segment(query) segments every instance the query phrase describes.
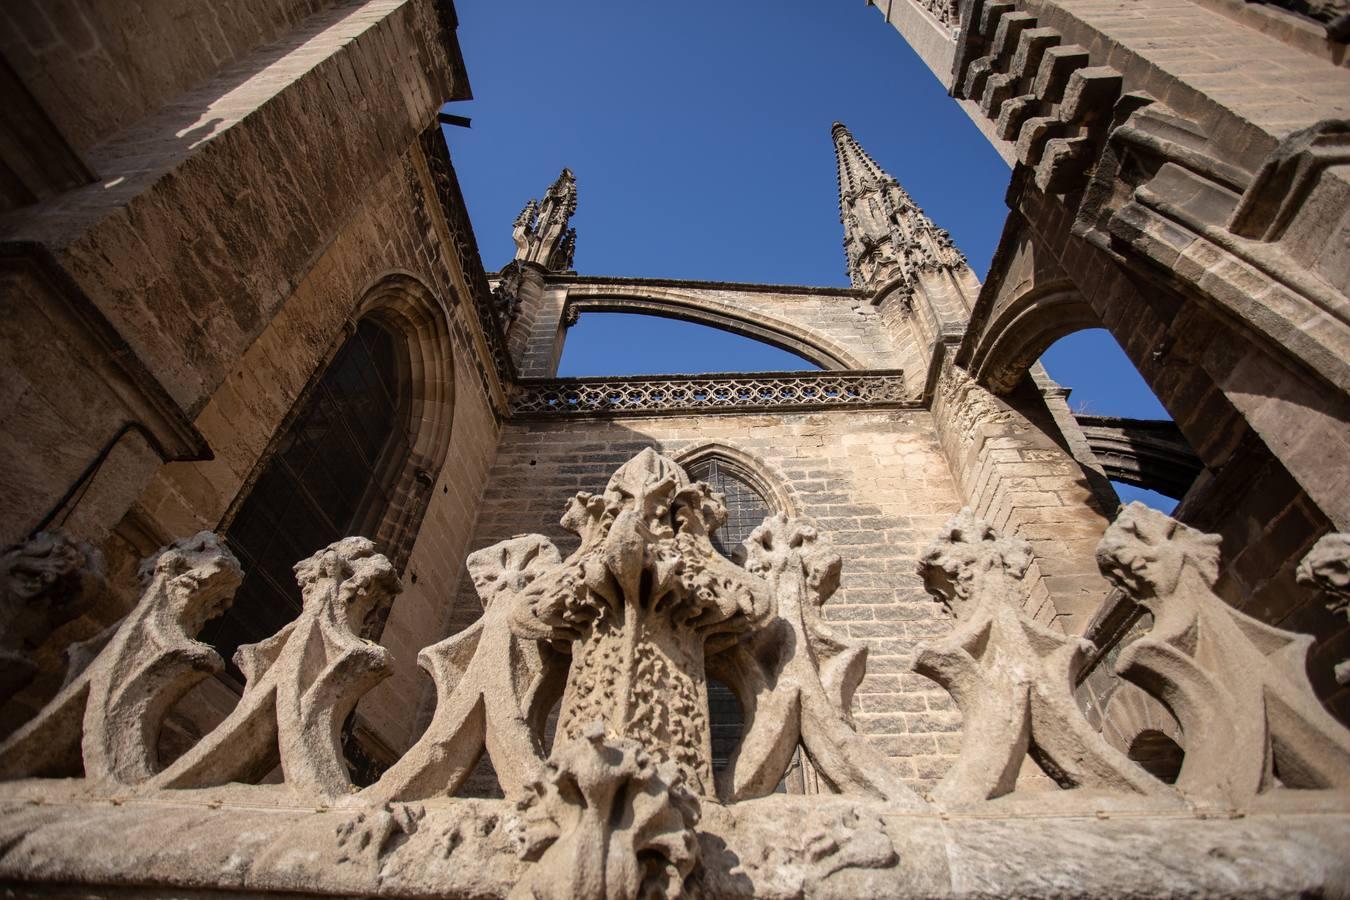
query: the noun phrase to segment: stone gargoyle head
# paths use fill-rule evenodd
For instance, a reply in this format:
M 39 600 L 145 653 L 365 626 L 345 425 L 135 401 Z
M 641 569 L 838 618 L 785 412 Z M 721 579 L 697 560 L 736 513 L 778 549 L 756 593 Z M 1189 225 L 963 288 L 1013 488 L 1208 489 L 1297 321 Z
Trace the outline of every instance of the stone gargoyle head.
M 1030 544 L 1019 538 L 1003 536 L 988 523 L 976 517 L 971 509 L 964 508 L 945 524 L 938 536 L 921 554 L 917 567 L 926 589 L 936 599 L 957 619 L 968 619 L 987 596 L 997 596 L 1020 606 L 1021 595 L 1006 596 L 1017 590 L 1033 559 Z M 989 581 L 988 590 L 980 590 L 981 581 Z
M 234 592 L 243 578 L 239 562 L 214 533 L 204 531 L 173 543 L 142 562 L 138 574 L 145 595 L 167 605 L 168 611 L 190 637 L 196 635 L 207 622 L 227 609 L 232 602 Z
M 293 569 L 302 592 L 304 608 L 308 612 L 318 609 L 333 597 L 342 604 L 350 629 L 357 634 L 367 635 L 386 615 L 396 595 L 403 589 L 395 569 L 388 559 L 377 551 L 374 543 L 365 537 L 347 537 L 330 545 L 296 564 Z
M 1123 508 L 1112 525 L 1107 529 L 1097 547 L 1096 556 L 1099 568 L 1106 578 L 1138 601 L 1166 597 L 1176 592 L 1184 573 L 1190 568 L 1209 588 L 1217 581 L 1220 553 L 1220 537 L 1198 531 L 1136 501 Z

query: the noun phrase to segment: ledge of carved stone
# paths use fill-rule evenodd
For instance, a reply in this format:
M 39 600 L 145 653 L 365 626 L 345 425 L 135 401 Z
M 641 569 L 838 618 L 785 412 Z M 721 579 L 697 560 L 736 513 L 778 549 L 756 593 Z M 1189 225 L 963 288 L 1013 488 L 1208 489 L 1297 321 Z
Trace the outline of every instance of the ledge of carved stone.
M 1239 817 L 1192 816 L 1152 805 L 1147 800 L 1067 790 L 1048 805 L 1010 798 L 944 814 L 834 796 L 773 796 L 728 806 L 706 802 L 697 828 L 701 865 L 685 884 L 685 895 L 728 897 L 819 897 L 1062 896 L 1068 884 L 1075 896 L 1261 896 L 1332 893 L 1350 882 L 1350 808 L 1344 793 L 1299 791 L 1293 813 L 1276 790 Z M 73 885 L 134 888 L 137 896 L 185 896 L 197 891 L 242 890 L 264 894 L 304 893 L 414 897 L 506 897 L 532 867 L 523 857 L 525 822 L 509 801 L 456 799 L 376 805 L 301 806 L 284 787 L 234 786 L 133 796 L 91 788 L 87 782 L 42 780 L 7 783 L 0 791 L 0 882 L 24 882 L 35 893 Z

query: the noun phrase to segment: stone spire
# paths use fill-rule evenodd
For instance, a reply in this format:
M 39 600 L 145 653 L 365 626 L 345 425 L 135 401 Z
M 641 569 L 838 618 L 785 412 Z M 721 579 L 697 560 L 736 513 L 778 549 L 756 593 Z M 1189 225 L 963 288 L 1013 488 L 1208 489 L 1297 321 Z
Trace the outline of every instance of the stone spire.
M 844 227 L 844 243 L 848 270 L 853 286 L 874 293 L 897 287 L 911 290 L 920 272 L 959 269 L 967 265 L 965 258 L 955 247 L 948 232 L 936 226 L 901 187 L 861 147 L 842 123 L 834 122 L 832 131 L 837 163 L 841 221 Z
M 576 235 L 575 229 L 567 227 L 570 217 L 576 211 L 577 195 L 575 178 L 570 169 L 564 168 L 558 178 L 549 188 L 542 202 L 532 199 L 526 205 L 514 223 L 513 237 L 516 247 L 515 261 L 536 264 L 551 272 L 560 272 L 572 269 Z

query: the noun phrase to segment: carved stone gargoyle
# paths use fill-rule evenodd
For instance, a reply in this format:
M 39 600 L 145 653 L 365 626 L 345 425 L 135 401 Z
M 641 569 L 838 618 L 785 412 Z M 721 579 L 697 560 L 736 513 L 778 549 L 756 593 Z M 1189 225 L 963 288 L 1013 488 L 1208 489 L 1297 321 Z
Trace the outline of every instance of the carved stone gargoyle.
M 1333 613 L 1345 616 L 1350 622 L 1350 533 L 1332 533 L 1322 536 L 1299 564 L 1296 574 L 1298 582 L 1320 588 L 1327 596 L 1326 608 Z M 1337 663 L 1334 670 L 1337 683 L 1343 685 L 1350 684 L 1350 658 Z
M 1033 558 L 1027 542 L 1002 536 L 966 508 L 952 518 L 920 558 L 919 571 L 929 592 L 951 612 L 958 624 L 950 634 L 921 648 L 914 669 L 949 690 L 964 716 L 961 752 L 957 762 L 931 793 L 934 800 L 949 806 L 974 803 L 1011 793 L 1027 753 L 1062 787 L 1092 787 L 1138 794 L 1165 795 L 1170 789 L 1111 746 L 1087 723 L 1073 700 L 1072 687 L 1093 644 L 1058 633 L 1035 622 L 1023 609 L 1024 589 L 1022 579 Z
M 556 749 L 543 772 L 518 803 L 523 823 L 520 856 L 536 863 L 509 896 L 514 900 L 653 900 L 681 897 L 686 879 L 699 859 L 699 844 L 694 829 L 699 819 L 699 802 L 684 786 L 680 768 L 669 762 L 657 767 L 642 747 L 632 740 L 607 738 L 603 724 L 596 721 L 583 729 L 583 736 Z
M 30 683 L 38 669 L 32 655 L 56 628 L 74 619 L 96 604 L 107 589 L 103 556 L 93 547 L 57 531 L 38 533 L 31 538 L 0 551 L 0 705 L 4 703 Z
M 764 620 L 770 608 L 766 585 L 715 552 L 708 535 L 726 519 L 723 499 L 704 484 L 691 484 L 680 466 L 648 448 L 615 472 L 601 497 L 579 493 L 561 522 L 581 536 L 580 548 L 559 566 L 538 576 L 537 587 L 515 611 L 512 627 L 523 637 L 569 645 L 572 659 L 558 723 L 559 742 L 578 740 L 591 722 L 602 721 L 614 736 L 634 739 L 659 761 L 674 763 L 694 790 L 710 795 L 713 788 L 704 656 L 726 647 Z
M 239 564 L 213 533 L 203 532 L 165 548 L 142 567 L 144 590 L 138 605 L 115 629 L 95 660 L 77 674 L 39 714 L 0 745 L 0 778 L 8 779 L 47 774 L 66 774 L 83 769 L 87 779 L 132 785 L 149 779 L 158 769 L 157 741 L 165 713 L 197 682 L 223 669 L 223 662 L 211 648 L 193 639 L 204 624 L 229 606 L 241 578 Z
M 341 726 L 362 695 L 390 674 L 387 649 L 357 636 L 364 625 L 382 615 L 402 588 L 392 564 L 365 538 L 349 537 L 334 543 L 294 566 L 304 602 L 300 616 L 265 641 L 240 647 L 234 659 L 248 681 L 238 705 L 224 721 L 153 780 L 153 788 L 209 787 L 234 781 L 253 782 L 265 775 L 280 761 L 286 784 L 302 796 L 326 802 L 349 794 L 350 782 L 340 746 Z
M 1313 638 L 1266 625 L 1230 607 L 1211 590 L 1218 574 L 1220 541 L 1136 502 L 1125 507 L 1100 541 L 1096 555 L 1103 574 L 1154 615 L 1153 628 L 1122 651 L 1115 670 L 1161 700 L 1177 718 L 1184 738 L 1185 757 L 1175 785 L 1191 799 L 1239 806 L 1280 783 L 1289 788 L 1350 788 L 1350 734 L 1324 710 L 1307 681 L 1305 660 Z
M 566 669 L 566 657 L 511 632 L 511 618 L 517 607 L 540 594 L 539 575 L 560 565 L 558 548 L 541 535 L 525 535 L 508 540 L 468 555 L 467 568 L 484 607 L 484 615 L 469 628 L 421 651 L 418 664 L 433 678 L 439 699 L 431 722 L 419 741 L 373 785 L 362 792 L 361 800 L 409 800 L 456 793 L 486 748 L 503 792 L 516 796 L 538 775 L 543 752 L 540 740 L 544 718 L 561 691 Z
M 726 800 L 740 800 L 770 794 L 784 775 L 799 744 L 804 748 L 819 774 L 840 791 L 870 794 L 913 809 L 922 806 L 920 798 L 895 775 L 885 757 L 852 728 L 849 712 L 854 691 L 865 674 L 866 648 L 851 644 L 826 624 L 820 611 L 839 586 L 841 560 L 810 521 L 778 515 L 766 519 L 745 542 L 747 571 L 768 581 L 775 616 L 715 661 L 716 673 L 737 692 L 750 726 L 720 781 L 718 794 Z

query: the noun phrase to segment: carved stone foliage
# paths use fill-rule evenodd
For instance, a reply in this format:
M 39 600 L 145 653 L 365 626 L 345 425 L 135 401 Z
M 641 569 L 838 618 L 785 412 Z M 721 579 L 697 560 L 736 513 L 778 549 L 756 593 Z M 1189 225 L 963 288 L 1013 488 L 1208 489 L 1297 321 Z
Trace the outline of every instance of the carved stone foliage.
M 1176 786 L 1195 800 L 1241 805 L 1278 785 L 1291 788 L 1350 788 L 1350 734 L 1325 711 L 1308 684 L 1304 661 L 1313 638 L 1268 626 L 1228 606 L 1211 590 L 1218 574 L 1219 538 L 1195 530 L 1136 502 L 1126 506 L 1100 542 L 1097 555 L 1103 574 L 1154 615 L 1153 629 L 1121 652 L 1116 671 L 1162 700 L 1180 722 L 1186 753 Z
M 366 538 L 350 537 L 328 546 L 294 567 L 304 600 L 301 615 L 269 639 L 240 647 L 234 658 L 247 681 L 242 698 L 226 720 L 155 778 L 155 787 L 181 788 L 256 781 L 280 762 L 287 785 L 301 796 L 322 800 L 346 796 L 351 789 L 340 745 L 341 726 L 360 698 L 390 673 L 387 650 L 358 636 L 365 625 L 383 615 L 401 588 L 393 566 Z
M 565 740 L 576 740 L 590 721 L 602 720 L 615 735 L 636 739 L 659 760 L 675 762 L 691 785 L 705 793 L 712 790 L 710 733 L 707 718 L 705 651 L 717 651 L 762 622 L 770 603 L 764 585 L 715 551 L 709 535 L 726 518 L 722 498 L 701 483 L 691 485 L 680 466 L 648 448 L 615 472 L 602 495 L 577 494 L 561 523 L 581 536 L 581 547 L 557 569 L 541 577 L 539 595 L 516 610 L 516 633 L 542 640 L 571 642 L 572 662 L 557 729 Z
M 584 729 L 582 736 L 562 746 L 552 755 L 542 776 L 531 784 L 518 805 L 523 817 L 520 857 L 537 863 L 510 896 L 543 900 L 635 900 L 679 897 L 700 853 L 694 827 L 699 820 L 699 802 L 684 786 L 680 768 L 670 763 L 657 766 L 636 741 L 606 738 L 604 726 L 597 721 Z
M 0 778 L 79 772 L 82 760 L 85 775 L 91 780 L 135 784 L 150 778 L 158 769 L 156 745 L 164 715 L 194 684 L 223 668 L 223 662 L 211 648 L 193 639 L 205 622 L 227 608 L 242 577 L 238 563 L 214 534 L 205 532 L 174 544 L 146 562 L 142 569 L 144 591 L 138 604 L 115 629 L 96 659 L 75 676 L 41 712 L 0 745 Z
M 96 604 L 106 590 L 105 569 L 101 554 L 89 544 L 72 540 L 62 532 L 41 532 L 0 552 L 0 705 L 30 682 L 38 669 L 33 654 L 54 630 L 77 617 Z
M 865 673 L 866 648 L 849 642 L 825 623 L 820 610 L 839 585 L 841 560 L 810 521 L 779 515 L 768 518 L 745 540 L 747 570 L 766 579 L 773 599 L 773 617 L 714 663 L 718 675 L 737 691 L 750 725 L 719 786 L 719 794 L 726 799 L 739 800 L 771 793 L 784 775 L 799 744 L 804 747 L 819 774 L 845 793 L 865 793 L 909 807 L 921 805 L 917 796 L 896 777 L 884 757 L 853 729 L 849 712 L 854 691 Z
M 1332 533 L 1322 537 L 1300 563 L 1296 574 L 1299 582 L 1315 586 L 1325 592 L 1328 598 L 1326 606 L 1331 612 L 1344 615 L 1350 620 L 1350 533 Z M 1350 658 L 1337 664 L 1335 668 L 1335 678 L 1340 685 L 1350 684 Z
M 1025 589 L 1022 580 L 1032 560 L 1031 546 L 1019 539 L 1004 537 L 966 508 L 946 524 L 940 537 L 920 556 L 919 571 L 929 592 L 951 612 L 958 625 L 950 634 L 921 648 L 914 669 L 949 690 L 964 716 L 960 758 L 931 794 L 939 803 L 948 806 L 972 803 L 1012 793 L 1027 753 L 1063 788 L 1082 787 L 1160 796 L 1169 789 L 1104 741 L 1083 717 L 1072 697 L 1072 686 L 1094 646 L 1088 641 L 1063 635 L 1037 623 L 1024 611 Z
M 921 273 L 952 270 L 966 266 L 966 259 L 954 245 L 948 232 L 936 226 L 892 177 L 885 173 L 863 149 L 841 123 L 834 123 L 833 132 L 838 171 L 841 221 L 845 232 L 844 244 L 850 277 L 854 287 L 870 291 L 882 291 L 898 285 L 908 290 Z

